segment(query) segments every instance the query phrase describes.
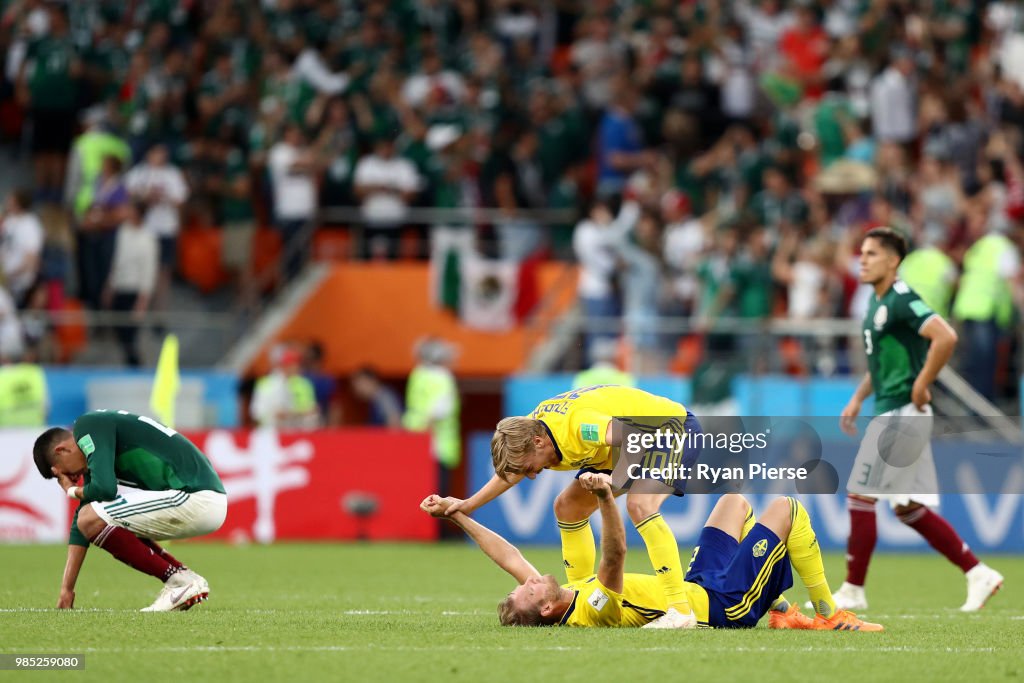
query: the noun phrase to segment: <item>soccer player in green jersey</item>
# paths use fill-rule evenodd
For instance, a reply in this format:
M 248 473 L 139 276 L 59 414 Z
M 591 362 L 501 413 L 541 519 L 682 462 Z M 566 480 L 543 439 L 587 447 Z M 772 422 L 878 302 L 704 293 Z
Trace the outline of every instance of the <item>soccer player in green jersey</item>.
M 930 386 L 950 358 L 957 341 L 956 332 L 905 283 L 897 278 L 897 268 L 908 252 L 906 240 L 892 228 L 876 228 L 866 233 L 861 246 L 860 281 L 875 288 L 861 329 L 869 368 L 841 415 L 841 428 L 850 435 L 857 434 L 854 422 L 865 399 L 874 392 L 877 416 L 869 425 L 861 443 L 847 486 L 851 529 L 847 549 L 847 579 L 834 595 L 838 608 L 860 610 L 868 608 L 864 585 L 870 559 L 877 539 L 875 504 L 880 498 L 889 502 L 900 521 L 917 531 L 934 548 L 962 570 L 967 576 L 967 597 L 961 611 L 976 611 L 1002 586 L 1003 576 L 978 560 L 947 521 L 931 509 L 939 504 L 937 477 L 930 444 L 932 417 Z
M 150 418 L 121 411 L 99 411 L 83 414 L 70 430 L 58 427 L 47 430 L 35 441 L 33 457 L 40 474 L 47 479 L 56 478 L 69 498 L 80 503 L 71 525 L 67 559 L 57 608 L 73 608 L 75 585 L 90 542 L 132 567 L 165 583 L 154 603 L 142 611 L 186 610 L 209 596 L 209 585 L 205 579 L 182 564 L 157 544 L 158 540 L 185 538 L 214 533 L 223 523 L 228 509 L 224 486 L 206 456 L 184 436 Z

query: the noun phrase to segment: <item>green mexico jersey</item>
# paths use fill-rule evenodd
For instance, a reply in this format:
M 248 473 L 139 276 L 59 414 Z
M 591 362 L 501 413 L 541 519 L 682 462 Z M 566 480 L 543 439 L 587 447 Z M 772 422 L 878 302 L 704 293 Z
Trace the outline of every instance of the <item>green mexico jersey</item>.
M 913 384 L 924 365 L 930 343 L 928 339 L 920 335 L 921 328 L 935 314 L 904 281 L 897 280 L 882 297 L 872 296 L 862 327 L 863 336 L 873 390 L 876 397 L 876 413 L 881 414 L 910 403 Z
M 222 482 L 205 455 L 186 437 L 150 418 L 121 411 L 98 411 L 85 414 L 76 421 L 73 430 L 74 437 L 89 463 L 82 495 L 83 502 L 110 501 L 117 495 L 117 483 L 149 491 L 178 490 L 187 492 L 208 491 L 225 492 Z

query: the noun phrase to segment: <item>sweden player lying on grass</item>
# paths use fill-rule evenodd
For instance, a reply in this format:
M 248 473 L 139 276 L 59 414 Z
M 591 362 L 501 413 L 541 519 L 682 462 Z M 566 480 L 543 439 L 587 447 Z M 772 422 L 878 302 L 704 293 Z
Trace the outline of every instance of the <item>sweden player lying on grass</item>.
M 837 610 L 827 584 L 818 545 L 805 508 L 794 498 L 780 497 L 770 504 L 759 522 L 754 522 L 748 501 L 739 494 L 727 494 L 718 501 L 702 530 L 683 584 L 699 625 L 728 628 L 751 628 L 768 612 L 773 598 L 792 585 L 791 562 L 809 591 L 817 613 L 813 621 L 802 615 L 794 604 L 777 616 L 783 627 L 848 631 L 882 631 L 883 626 L 863 621 L 850 612 Z M 586 472 L 578 480 L 582 488 L 596 497 L 603 527 L 600 563 L 596 574 L 583 575 L 581 571 L 567 571 L 567 583 L 560 586 L 553 575 L 541 575 L 510 542 L 458 511 L 446 517 L 462 528 L 497 565 L 514 577 L 520 585 L 499 604 L 499 619 L 503 625 L 623 626 L 642 626 L 662 616 L 669 605 L 656 576 L 624 573 L 625 529 L 612 493 L 610 476 Z M 431 495 L 422 502 L 421 509 L 436 517 L 443 517 L 454 499 Z

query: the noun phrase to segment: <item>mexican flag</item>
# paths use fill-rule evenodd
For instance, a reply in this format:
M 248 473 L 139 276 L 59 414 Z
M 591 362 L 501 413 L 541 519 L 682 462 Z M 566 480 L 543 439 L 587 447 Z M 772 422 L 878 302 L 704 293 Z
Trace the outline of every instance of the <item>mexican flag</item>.
M 476 248 L 474 230 L 467 228 L 435 228 L 432 235 L 431 274 L 431 298 L 435 305 L 453 311 L 468 328 L 485 331 L 500 332 L 511 329 L 531 312 L 537 302 L 536 263 L 532 259 L 521 263 L 508 260 L 484 258 Z

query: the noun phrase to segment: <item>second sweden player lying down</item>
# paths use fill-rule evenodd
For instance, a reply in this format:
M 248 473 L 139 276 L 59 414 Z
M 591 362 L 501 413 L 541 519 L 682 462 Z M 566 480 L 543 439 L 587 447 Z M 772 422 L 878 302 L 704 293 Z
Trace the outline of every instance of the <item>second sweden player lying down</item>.
M 685 577 L 687 596 L 701 626 L 728 628 L 752 628 L 769 611 L 773 598 L 793 585 L 790 562 L 809 591 L 817 613 L 813 620 L 801 615 L 795 605 L 771 613 L 770 625 L 774 627 L 845 631 L 883 631 L 882 625 L 863 621 L 849 611 L 837 610 L 826 580 L 819 548 L 806 510 L 795 498 L 779 497 L 770 504 L 759 521 L 754 519 L 749 503 L 740 494 L 727 494 L 719 500 L 703 528 Z M 597 573 L 567 570 L 567 583 L 560 586 L 553 575 L 541 575 L 509 541 L 458 511 L 446 518 L 461 527 L 496 564 L 515 578 L 519 585 L 498 605 L 501 624 L 527 626 L 640 627 L 663 615 L 667 607 L 665 595 L 655 575 L 624 573 L 625 531 L 607 475 L 586 473 L 578 481 L 597 498 L 603 526 L 600 560 Z M 420 506 L 434 517 L 443 517 L 454 499 L 431 495 Z

